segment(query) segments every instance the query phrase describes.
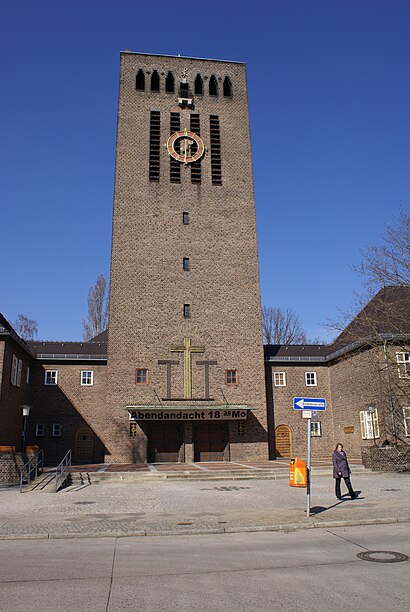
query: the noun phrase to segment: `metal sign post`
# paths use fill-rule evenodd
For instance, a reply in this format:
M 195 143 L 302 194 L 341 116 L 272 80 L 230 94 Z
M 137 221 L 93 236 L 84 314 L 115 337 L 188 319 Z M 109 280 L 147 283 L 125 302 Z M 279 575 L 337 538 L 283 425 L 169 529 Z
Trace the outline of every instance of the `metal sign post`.
M 311 476 L 310 472 L 311 468 L 311 420 L 309 417 L 307 420 L 308 439 L 307 444 L 307 489 L 306 487 L 307 495 L 307 507 L 306 511 L 307 517 L 310 517 L 310 496 Z

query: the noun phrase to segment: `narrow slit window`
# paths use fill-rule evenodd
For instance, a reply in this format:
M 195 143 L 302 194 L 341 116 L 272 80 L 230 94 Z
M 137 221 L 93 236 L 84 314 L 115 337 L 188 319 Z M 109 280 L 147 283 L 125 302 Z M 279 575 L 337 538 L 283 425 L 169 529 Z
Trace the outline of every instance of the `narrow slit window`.
M 175 86 L 174 82 L 174 78 L 172 72 L 168 72 L 165 82 L 165 91 L 168 93 L 174 93 Z
M 188 212 L 184 212 L 183 211 L 182 216 L 183 225 L 188 225 L 190 223 L 190 219 L 189 214 Z
M 159 92 L 160 88 L 160 80 L 158 72 L 155 70 L 154 70 L 151 76 L 151 91 Z
M 190 262 L 189 257 L 184 257 L 183 260 L 183 270 L 185 271 L 189 271 L 190 269 Z
M 137 74 L 136 77 L 136 90 L 140 91 L 144 91 L 145 89 L 145 76 L 142 70 L 140 69 Z
M 217 96 L 218 94 L 218 86 L 216 78 L 214 75 L 212 75 L 209 81 L 209 95 L 213 96 Z
M 190 304 L 184 304 L 183 309 L 183 315 L 185 319 L 189 319 L 191 315 L 190 310 Z

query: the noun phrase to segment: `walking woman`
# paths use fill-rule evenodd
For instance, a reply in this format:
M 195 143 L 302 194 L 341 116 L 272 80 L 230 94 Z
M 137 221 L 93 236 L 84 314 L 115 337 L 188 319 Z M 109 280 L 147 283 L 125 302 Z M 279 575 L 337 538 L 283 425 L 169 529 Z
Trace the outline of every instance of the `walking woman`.
M 355 499 L 357 496 L 354 491 L 351 484 L 350 477 L 351 472 L 345 451 L 343 449 L 343 444 L 338 443 L 332 455 L 333 469 L 333 476 L 335 479 L 335 493 L 337 498 L 341 500 L 341 478 L 343 478 L 349 492 L 351 499 Z

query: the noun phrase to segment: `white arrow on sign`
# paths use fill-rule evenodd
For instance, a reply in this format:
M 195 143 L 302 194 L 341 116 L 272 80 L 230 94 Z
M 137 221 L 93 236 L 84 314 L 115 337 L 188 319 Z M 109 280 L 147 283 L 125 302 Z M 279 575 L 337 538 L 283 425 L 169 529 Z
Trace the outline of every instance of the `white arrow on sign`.
M 319 407 L 323 407 L 324 403 L 323 400 L 315 401 L 311 400 L 307 400 L 303 398 L 296 402 L 295 401 L 295 405 L 300 407 L 302 409 L 309 407 L 310 408 Z

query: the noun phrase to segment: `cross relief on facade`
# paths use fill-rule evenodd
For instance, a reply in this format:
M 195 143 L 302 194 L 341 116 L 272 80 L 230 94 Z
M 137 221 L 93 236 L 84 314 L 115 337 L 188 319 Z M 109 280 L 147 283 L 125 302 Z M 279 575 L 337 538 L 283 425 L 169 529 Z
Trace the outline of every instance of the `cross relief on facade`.
M 171 348 L 171 353 L 183 353 L 183 374 L 184 388 L 183 399 L 192 399 L 192 354 L 205 353 L 205 347 L 192 346 L 191 338 L 184 338 L 182 345 Z M 210 388 L 209 379 L 209 370 L 210 366 L 218 364 L 216 360 L 202 360 L 195 363 L 204 367 L 204 399 L 209 399 Z M 171 386 L 172 365 L 179 365 L 179 360 L 159 360 L 158 364 L 166 366 L 166 379 L 167 399 L 171 399 L 172 385 Z

